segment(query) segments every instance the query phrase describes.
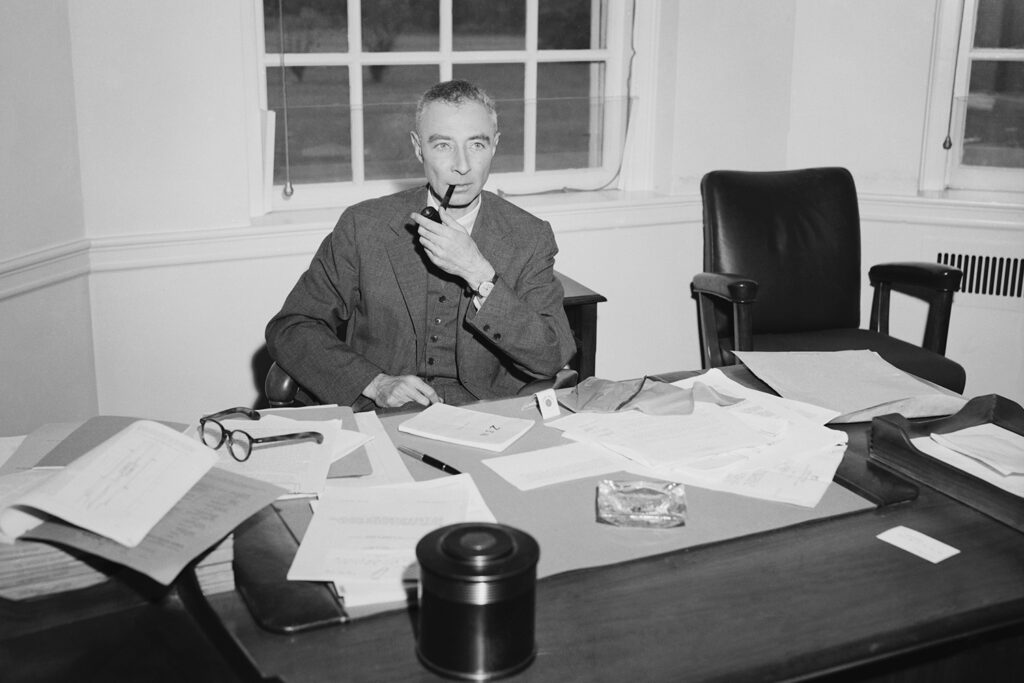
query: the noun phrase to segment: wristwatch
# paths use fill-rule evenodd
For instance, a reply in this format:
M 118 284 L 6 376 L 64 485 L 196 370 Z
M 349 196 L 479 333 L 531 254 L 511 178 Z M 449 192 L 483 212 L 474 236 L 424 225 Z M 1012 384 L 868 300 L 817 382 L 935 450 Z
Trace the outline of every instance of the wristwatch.
M 491 279 L 483 281 L 478 287 L 475 293 L 482 299 L 485 299 L 492 291 L 499 277 L 498 273 L 496 271 Z

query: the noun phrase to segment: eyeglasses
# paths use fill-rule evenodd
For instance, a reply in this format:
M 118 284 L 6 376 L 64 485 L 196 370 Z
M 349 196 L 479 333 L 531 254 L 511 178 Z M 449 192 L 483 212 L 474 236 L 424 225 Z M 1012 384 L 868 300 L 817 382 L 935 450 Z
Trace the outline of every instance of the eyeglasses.
M 199 432 L 202 442 L 210 448 L 219 449 L 226 441 L 230 455 L 238 462 L 244 462 L 249 459 L 254 445 L 313 439 L 319 444 L 324 441 L 321 433 L 312 431 L 256 438 L 242 430 L 228 430 L 217 420 L 230 415 L 241 414 L 253 420 L 260 420 L 259 411 L 243 407 L 235 407 L 199 418 Z

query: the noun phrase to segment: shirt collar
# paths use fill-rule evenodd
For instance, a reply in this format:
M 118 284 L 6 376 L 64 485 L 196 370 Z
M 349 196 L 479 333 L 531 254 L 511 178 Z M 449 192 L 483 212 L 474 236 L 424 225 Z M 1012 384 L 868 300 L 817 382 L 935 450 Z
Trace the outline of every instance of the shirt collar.
M 471 234 L 482 203 L 482 192 L 474 201 L 469 210 L 465 215 L 455 220 L 461 225 Z M 440 208 L 440 203 L 431 191 L 427 190 L 428 200 L 428 205 L 438 209 Z

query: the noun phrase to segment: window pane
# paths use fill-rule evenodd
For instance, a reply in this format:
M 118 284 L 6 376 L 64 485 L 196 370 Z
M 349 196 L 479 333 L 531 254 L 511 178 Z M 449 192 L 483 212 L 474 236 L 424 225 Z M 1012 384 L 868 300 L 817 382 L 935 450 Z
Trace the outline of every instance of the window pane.
M 280 10 L 283 14 L 284 39 L 285 53 L 348 52 L 347 31 L 347 7 L 345 2 L 334 2 L 322 0 L 280 0 Z M 278 0 L 264 0 L 265 49 L 267 53 L 276 54 L 281 52 L 281 37 Z
M 536 166 L 538 170 L 545 170 L 594 167 L 601 165 L 601 134 L 605 103 L 600 95 L 599 85 L 603 80 L 604 65 L 597 63 L 554 63 L 538 65 L 537 138 Z
M 362 49 L 367 52 L 388 52 L 435 51 L 439 49 L 439 17 L 438 0 L 362 0 L 361 6 L 362 18 Z
M 286 68 L 288 166 L 292 183 L 343 181 L 352 180 L 348 70 L 343 67 L 296 67 Z M 267 68 L 267 91 L 268 107 L 277 112 L 276 121 L 274 172 L 274 184 L 283 184 L 286 179 L 285 119 L 280 68 Z
M 453 0 L 453 49 L 464 51 L 487 50 L 525 50 L 525 0 Z
M 1024 48 L 1024 0 L 979 0 L 978 5 L 974 42 L 974 46 L 980 48 L 1002 48 L 1019 49 Z
M 440 70 L 437 66 L 389 66 L 383 67 L 364 67 L 364 109 L 365 171 L 367 179 L 423 177 L 422 163 L 417 162 L 409 135 L 414 126 L 416 104 L 422 93 L 438 82 Z
M 965 128 L 962 163 L 966 165 L 1024 168 L 1024 62 L 1004 62 L 976 60 L 971 63 L 970 93 L 966 101 Z
M 523 92 L 524 88 L 525 68 L 523 64 L 459 64 L 453 66 L 453 78 L 469 81 L 484 89 L 495 102 L 498 115 L 499 144 L 491 168 L 492 172 L 519 172 L 524 170 L 523 148 L 524 144 L 523 132 L 524 110 Z
M 599 49 L 604 47 L 604 38 L 600 26 L 601 16 L 592 16 L 592 8 L 597 4 L 590 0 L 539 0 L 538 48 L 543 49 Z

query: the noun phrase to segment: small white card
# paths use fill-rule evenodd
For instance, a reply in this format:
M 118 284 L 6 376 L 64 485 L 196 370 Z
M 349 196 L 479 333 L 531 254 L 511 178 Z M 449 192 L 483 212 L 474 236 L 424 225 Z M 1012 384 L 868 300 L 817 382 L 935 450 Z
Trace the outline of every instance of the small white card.
M 933 563 L 937 563 L 958 554 L 959 550 L 915 530 L 902 526 L 897 526 L 878 534 L 877 538 L 909 552 Z
M 539 409 L 543 419 L 549 419 L 560 415 L 560 410 L 554 388 L 550 388 L 536 393 L 535 395 Z

